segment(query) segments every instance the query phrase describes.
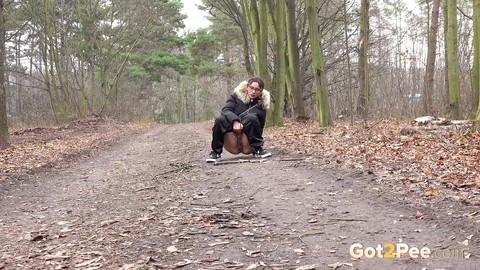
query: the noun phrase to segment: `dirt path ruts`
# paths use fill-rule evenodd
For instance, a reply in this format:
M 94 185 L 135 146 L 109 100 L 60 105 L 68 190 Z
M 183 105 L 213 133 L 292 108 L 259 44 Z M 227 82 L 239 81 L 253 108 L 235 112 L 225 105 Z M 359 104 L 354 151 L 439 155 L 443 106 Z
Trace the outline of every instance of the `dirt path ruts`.
M 454 203 L 441 205 L 434 208 L 409 203 L 402 198 L 390 197 L 388 191 L 376 185 L 371 176 L 330 169 L 325 166 L 321 158 L 292 156 L 276 149 L 273 157 L 259 163 L 249 162 L 216 166 L 204 163 L 210 139 L 210 123 L 162 126 L 136 137 L 121 142 L 95 157 L 52 172 L 37 174 L 26 179 L 2 183 L 0 218 L 0 269 L 56 269 L 67 268 L 90 269 L 155 269 L 182 267 L 186 269 L 332 269 L 464 269 L 478 269 L 480 255 L 478 248 L 479 225 L 474 214 L 467 216 L 470 210 Z M 435 255 L 449 255 L 444 252 L 462 248 L 469 258 L 410 258 L 406 253 L 395 259 L 375 258 L 352 259 L 348 249 L 355 243 L 374 248 L 389 243 L 443 251 Z M 249 157 L 235 157 L 225 154 L 224 160 L 253 159 Z

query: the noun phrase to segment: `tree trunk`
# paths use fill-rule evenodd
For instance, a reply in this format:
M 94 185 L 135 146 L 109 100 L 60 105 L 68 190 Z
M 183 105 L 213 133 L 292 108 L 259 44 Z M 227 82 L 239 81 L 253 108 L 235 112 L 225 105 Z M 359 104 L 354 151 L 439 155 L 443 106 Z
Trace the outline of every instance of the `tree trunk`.
M 368 17 L 370 0 L 361 0 L 360 23 L 359 53 L 359 62 L 358 66 L 359 74 L 359 90 L 360 90 L 358 103 L 357 106 L 357 113 L 361 115 L 365 120 L 368 115 L 369 100 L 370 94 L 369 75 L 368 60 L 369 26 L 369 19 Z
M 86 116 L 88 107 L 88 97 L 86 91 L 86 83 L 84 61 L 81 57 L 78 61 L 79 62 L 80 82 L 80 98 L 79 96 L 80 102 L 79 107 L 80 117 L 82 117 Z
M 266 0 L 259 0 L 259 14 L 257 14 L 259 17 L 259 29 L 258 46 L 259 46 L 257 55 L 258 59 L 255 64 L 258 66 L 257 71 L 260 76 L 264 81 L 266 85 L 271 86 L 271 81 L 268 68 L 268 22 L 266 14 L 267 14 L 267 5 Z
M 442 94 L 442 98 L 443 102 L 442 105 L 447 106 L 445 105 L 449 103 L 449 89 L 448 68 L 449 61 L 448 60 L 447 43 L 445 40 L 444 43 L 444 48 L 443 46 L 444 52 L 445 61 L 444 66 L 444 80 L 445 84 L 444 87 L 444 91 Z M 447 7 L 448 1 L 443 1 L 443 6 L 444 24 L 443 22 L 444 37 L 445 39 L 448 29 L 448 16 Z
M 242 2 L 242 8 L 248 22 L 255 54 L 255 61 L 254 63 L 257 75 L 263 79 L 266 85 L 266 88 L 270 87 L 271 81 L 268 69 L 268 32 L 267 7 L 266 0 L 247 0 Z
M 308 19 L 308 25 L 310 36 L 310 40 L 312 55 L 312 67 L 315 79 L 316 89 L 317 117 L 320 126 L 328 126 L 332 124 L 332 119 L 331 119 L 329 103 L 328 99 L 327 78 L 325 70 L 323 55 L 322 45 L 319 32 L 317 18 L 318 2 L 315 0 L 306 0 L 306 15 Z
M 44 12 L 43 16 L 44 26 L 44 31 L 43 36 L 40 42 L 41 50 L 41 56 L 43 63 L 45 84 L 48 92 L 49 98 L 49 104 L 55 123 L 59 123 L 57 100 L 58 100 L 58 96 L 56 93 L 56 88 L 53 82 L 52 73 L 53 67 L 49 67 L 52 65 L 52 61 L 49 61 L 49 56 L 51 56 L 51 50 L 49 50 L 50 44 L 51 44 L 50 40 L 51 36 L 49 18 L 51 17 L 48 13 L 49 8 L 48 1 L 44 0 L 43 3 Z
M 15 100 L 15 109 L 14 113 L 10 108 L 10 113 L 15 115 L 21 119 L 21 121 L 25 120 L 25 115 L 23 101 L 24 103 L 23 90 L 23 82 L 21 82 L 21 78 L 24 77 L 17 74 L 15 76 L 14 74 L 15 83 L 19 83 L 15 87 L 16 93 L 14 96 L 11 91 L 10 94 L 10 98 Z M 22 57 L 21 52 L 22 48 L 21 41 L 22 40 L 21 35 L 19 35 L 14 39 L 15 41 L 15 63 L 17 67 L 21 67 L 21 61 Z
M 9 145 L 9 137 L 8 128 L 6 99 L 5 76 L 5 53 L 6 55 L 5 48 L 5 34 L 6 30 L 5 28 L 4 5 L 4 0 L 0 0 L 0 149 L 6 149 Z
M 283 120 L 285 104 L 285 85 L 286 81 L 285 78 L 287 73 L 286 62 L 286 46 L 285 41 L 286 33 L 286 29 L 285 13 L 286 5 L 284 1 L 278 1 L 276 6 L 275 15 L 275 27 L 277 35 L 275 47 L 275 73 L 274 77 L 276 92 L 276 101 L 274 105 L 274 109 L 273 122 L 274 126 L 283 126 Z
M 474 0 L 473 7 L 473 11 L 474 15 L 473 20 L 473 45 L 474 55 L 472 73 L 472 86 L 473 92 L 474 108 L 478 107 L 476 117 L 478 124 L 480 120 L 480 61 L 480 0 Z
M 457 37 L 457 0 L 451 0 L 447 2 L 448 25 L 446 36 L 446 41 L 448 60 L 449 99 L 449 105 L 451 117 L 455 119 L 460 119 L 461 116 L 460 113 L 459 101 L 460 97 L 460 88 L 458 60 Z
M 354 108 L 353 100 L 352 73 L 351 65 L 350 52 L 349 48 L 350 48 L 349 42 L 348 27 L 348 18 L 347 5 L 348 1 L 344 0 L 344 19 L 343 23 L 344 23 L 345 45 L 346 57 L 347 71 L 345 75 L 347 76 L 348 89 L 348 93 L 349 113 L 351 117 L 351 123 L 353 126 L 354 122 L 354 116 L 353 112 Z
M 434 72 L 435 68 L 436 48 L 438 31 L 439 23 L 439 12 L 440 4 L 441 0 L 434 0 L 433 2 L 431 22 L 428 40 L 426 71 L 424 79 L 424 94 L 423 98 L 424 104 L 424 112 L 428 115 L 433 115 L 432 102 L 432 98 L 434 86 Z
M 473 43 L 474 51 L 474 59 L 473 72 L 472 81 L 473 79 L 472 85 L 476 90 L 478 96 L 480 85 L 480 25 L 479 27 L 480 21 L 480 0 L 474 0 L 474 45 Z M 476 115 L 476 129 L 480 131 L 480 97 L 478 97 L 478 109 Z
M 288 80 L 289 98 L 293 113 L 293 117 L 305 118 L 306 116 L 304 104 L 302 103 L 303 97 L 302 91 L 303 89 L 300 78 L 300 69 L 299 50 L 297 32 L 296 26 L 295 5 L 295 0 L 287 0 L 286 3 L 287 6 L 285 15 L 286 21 L 287 32 L 288 68 Z
M 265 88 L 271 90 L 273 107 L 275 106 L 276 98 L 275 88 L 271 85 L 272 83 L 268 68 L 268 14 L 267 16 L 268 9 L 266 0 L 246 0 L 242 1 L 242 10 L 247 20 L 253 45 L 254 57 L 254 64 L 257 76 L 261 77 L 265 84 Z M 266 122 L 266 126 L 273 126 L 273 110 L 268 110 Z

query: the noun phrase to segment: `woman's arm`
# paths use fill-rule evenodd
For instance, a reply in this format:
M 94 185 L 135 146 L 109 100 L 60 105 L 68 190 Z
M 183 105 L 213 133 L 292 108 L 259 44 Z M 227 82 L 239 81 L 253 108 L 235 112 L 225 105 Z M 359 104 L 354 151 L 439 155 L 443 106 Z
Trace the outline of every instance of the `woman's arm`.
M 232 94 L 227 100 L 222 110 L 221 114 L 225 116 L 229 122 L 232 126 L 235 121 L 239 121 L 240 123 L 240 117 L 234 113 L 237 105 L 238 99 L 235 95 L 236 94 Z

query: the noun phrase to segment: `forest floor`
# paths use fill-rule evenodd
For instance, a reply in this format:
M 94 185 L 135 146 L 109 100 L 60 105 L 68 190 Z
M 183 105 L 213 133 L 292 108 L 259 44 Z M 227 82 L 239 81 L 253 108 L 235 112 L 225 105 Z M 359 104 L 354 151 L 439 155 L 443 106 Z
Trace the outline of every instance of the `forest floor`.
M 341 122 L 330 128 L 320 128 L 313 122 L 286 122 L 283 128 L 267 128 L 265 134 L 266 146 L 274 155 L 270 158 L 258 160 L 250 156 L 236 156 L 225 154 L 219 166 L 204 163 L 210 144 L 212 122 L 173 125 L 125 124 L 108 119 L 91 117 L 65 126 L 22 130 L 11 133 L 12 147 L 0 153 L 0 269 L 326 269 L 463 269 L 477 269 L 480 264 L 480 198 L 480 135 L 463 126 L 450 125 L 440 126 L 431 125 L 419 126 L 413 123 L 390 120 L 374 121 L 354 126 Z M 431 252 L 429 258 L 417 258 L 420 248 L 424 254 Z M 353 258 L 362 250 L 366 250 L 365 257 Z

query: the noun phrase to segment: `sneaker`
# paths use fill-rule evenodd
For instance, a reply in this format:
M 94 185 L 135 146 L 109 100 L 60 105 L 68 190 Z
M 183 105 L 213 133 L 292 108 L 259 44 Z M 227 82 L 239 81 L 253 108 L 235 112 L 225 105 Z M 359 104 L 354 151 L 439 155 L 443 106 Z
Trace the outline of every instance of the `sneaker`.
M 263 148 L 259 148 L 254 151 L 254 157 L 260 158 L 264 158 L 272 156 L 272 154 L 264 149 Z
M 209 155 L 207 159 L 206 160 L 207 163 L 212 163 L 217 161 L 221 158 L 221 154 L 214 151 L 212 151 Z

